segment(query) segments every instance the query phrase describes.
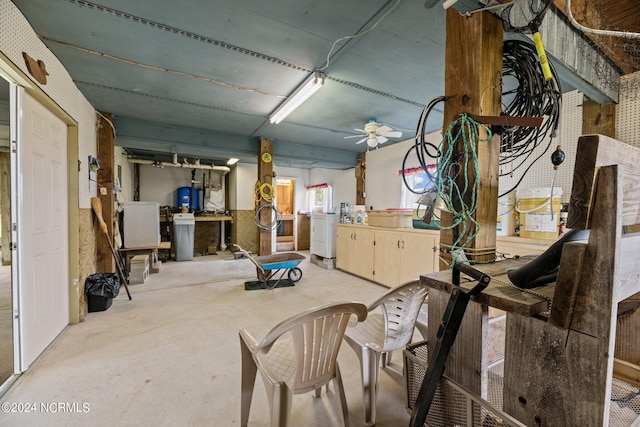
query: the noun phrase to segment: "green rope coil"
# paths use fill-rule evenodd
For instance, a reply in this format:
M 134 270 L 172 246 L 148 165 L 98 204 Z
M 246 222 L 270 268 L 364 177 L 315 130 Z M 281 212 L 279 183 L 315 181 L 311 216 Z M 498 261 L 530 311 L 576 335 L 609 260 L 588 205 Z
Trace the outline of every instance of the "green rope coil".
M 462 114 L 459 118 L 451 122 L 446 130 L 439 148 L 442 155 L 438 163 L 438 172 L 437 193 L 442 199 L 447 209 L 453 215 L 453 223 L 449 226 L 440 225 L 440 229 L 452 229 L 462 225 L 462 230 L 451 246 L 451 254 L 452 260 L 449 269 L 459 260 L 460 254 L 478 234 L 480 227 L 474 216 L 478 206 L 480 187 L 480 175 L 477 151 L 477 143 L 487 141 L 493 136 L 489 127 L 474 120 L 466 114 Z M 470 180 L 468 171 L 471 163 L 474 171 L 474 179 Z M 481 138 L 479 129 L 484 129 L 487 134 L 487 138 Z M 462 140 L 462 149 L 459 153 L 455 151 L 460 140 Z M 471 192 L 469 203 L 465 203 L 464 196 Z M 463 173 L 462 180 L 457 180 L 459 173 Z M 457 173 L 453 168 L 458 168 Z

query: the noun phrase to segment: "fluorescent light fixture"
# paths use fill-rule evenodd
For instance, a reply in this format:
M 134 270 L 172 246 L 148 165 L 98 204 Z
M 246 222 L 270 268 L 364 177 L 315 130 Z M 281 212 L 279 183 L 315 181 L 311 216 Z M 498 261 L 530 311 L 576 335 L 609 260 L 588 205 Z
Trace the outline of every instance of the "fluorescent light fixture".
M 459 0 L 446 0 L 443 4 L 443 8 L 446 9 L 447 9 L 454 5 Z
M 324 82 L 325 75 L 317 70 L 306 79 L 304 83 L 297 88 L 270 116 L 270 122 L 273 124 L 278 124 L 318 90 L 321 88 Z
M 227 165 L 229 166 L 233 165 L 239 161 L 239 159 L 237 158 L 231 158 L 227 161 Z

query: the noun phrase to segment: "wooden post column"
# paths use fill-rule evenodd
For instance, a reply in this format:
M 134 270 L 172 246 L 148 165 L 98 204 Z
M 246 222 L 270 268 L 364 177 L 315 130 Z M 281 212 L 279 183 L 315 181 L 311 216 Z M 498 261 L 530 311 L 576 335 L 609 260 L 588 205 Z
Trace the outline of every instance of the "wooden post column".
M 114 219 L 114 199 L 113 190 L 114 174 L 113 170 L 114 166 L 114 146 L 115 136 L 111 125 L 105 118 L 112 122 L 112 116 L 107 113 L 103 113 L 104 117 L 100 117 L 97 135 L 97 156 L 100 161 L 100 168 L 97 172 L 97 195 L 100 199 L 102 204 L 103 217 L 107 226 L 109 235 L 113 243 Z M 116 272 L 115 262 L 105 235 L 96 228 L 96 246 L 97 252 L 96 267 L 98 272 Z
M 592 100 L 585 98 L 583 102 L 582 109 L 583 116 L 582 123 L 582 134 L 584 135 L 599 134 L 615 138 L 616 106 L 614 103 L 600 104 Z
M 451 123 L 462 113 L 491 116 L 500 114 L 500 91 L 499 86 L 501 81 L 503 32 L 500 20 L 487 12 L 477 13 L 468 18 L 451 8 L 447 12 L 445 79 L 445 96 L 449 97 L 444 108 L 444 133 Z M 486 399 L 488 388 L 488 346 L 486 340 L 488 328 L 488 307 L 471 300 L 466 310 L 458 335 L 447 360 L 446 376 Z M 495 254 L 498 183 L 499 141 L 497 136 L 490 140 L 476 143 L 479 164 L 480 184 L 478 207 L 474 217 L 481 227 L 476 237 L 465 249 L 468 258 L 479 261 L 495 259 Z M 449 293 L 431 289 L 429 295 L 428 318 L 436 320 L 428 324 L 429 353 L 433 352 L 438 338 L 438 325 L 444 314 L 450 297 Z M 454 234 L 460 233 L 461 227 L 451 230 L 442 230 L 440 236 L 441 255 L 446 260 L 440 264 L 442 270 L 451 262 L 451 254 L 446 252 L 455 241 Z M 452 225 L 452 215 L 443 213 L 441 221 L 443 225 Z M 471 183 L 475 180 L 476 174 L 473 165 L 466 172 Z M 458 141 L 454 152 L 463 153 L 462 141 Z M 469 190 L 463 197 L 468 204 L 471 194 Z M 473 249 L 482 249 L 482 256 Z M 481 133 L 479 138 L 486 139 L 486 135 Z
M 462 113 L 496 116 L 500 114 L 500 88 L 502 64 L 503 31 L 501 21 L 490 13 L 482 12 L 465 17 L 451 7 L 447 12 L 446 29 L 445 94 L 449 99 L 445 102 L 443 135 L 451 122 Z M 480 184 L 478 207 L 474 217 L 480 227 L 477 237 L 466 247 L 468 258 L 479 261 L 495 260 L 496 226 L 498 190 L 499 137 L 495 136 L 490 141 L 477 142 L 477 153 L 479 162 Z M 461 226 L 453 230 L 442 230 L 440 238 L 442 254 L 447 263 L 441 263 L 441 270 L 450 263 L 451 257 L 446 251 L 455 240 L 454 236 L 461 232 Z M 475 171 L 472 164 L 467 172 L 470 183 L 475 179 Z M 450 214 L 443 214 L 443 224 L 451 224 L 452 218 Z M 462 141 L 458 141 L 459 147 L 454 152 L 462 153 Z M 471 191 L 464 195 L 465 201 L 470 202 Z M 481 131 L 480 138 L 486 138 L 486 134 Z
M 273 163 L 272 159 L 273 149 L 273 144 L 272 140 L 262 139 L 260 141 L 258 164 L 258 181 L 262 184 L 267 184 L 272 185 L 273 177 Z M 273 230 L 267 230 L 259 229 L 259 255 L 268 255 L 272 253 L 272 236 Z M 264 208 L 261 212 L 259 220 L 263 224 L 269 224 L 272 220 L 272 210 Z M 260 200 L 260 205 L 264 205 L 270 203 L 264 200 Z
M 365 205 L 366 199 L 365 177 L 366 165 L 366 152 L 358 154 L 358 161 L 355 168 L 356 188 L 356 205 Z

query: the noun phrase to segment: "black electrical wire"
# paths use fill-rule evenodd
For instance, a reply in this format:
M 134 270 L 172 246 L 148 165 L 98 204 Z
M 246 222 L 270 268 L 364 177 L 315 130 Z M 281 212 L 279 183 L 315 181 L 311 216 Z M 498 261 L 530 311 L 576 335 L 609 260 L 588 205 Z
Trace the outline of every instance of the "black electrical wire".
M 407 183 L 405 171 L 406 162 L 412 152 L 415 152 L 417 158 L 421 168 L 424 170 L 427 176 L 432 183 L 436 182 L 437 177 L 428 171 L 428 158 L 437 160 L 441 155 L 441 153 L 437 146 L 425 140 L 425 135 L 427 134 L 426 125 L 428 118 L 432 111 L 438 103 L 443 102 L 448 98 L 444 96 L 439 96 L 429 101 L 423 109 L 417 127 L 414 145 L 406 152 L 402 162 L 402 177 L 405 187 L 411 192 L 415 194 L 423 194 L 425 191 L 416 191 Z
M 512 98 L 508 105 L 504 107 L 502 114 L 506 116 L 525 117 L 543 117 L 543 124 L 539 127 L 505 127 L 499 132 L 501 136 L 500 151 L 500 169 L 499 176 L 509 175 L 518 170 L 524 168 L 522 175 L 515 186 L 500 196 L 507 194 L 517 187 L 532 166 L 549 150 L 558 128 L 561 109 L 561 93 L 557 74 L 552 64 L 550 64 L 553 78 L 547 82 L 542 72 L 534 45 L 525 41 L 513 40 L 506 40 L 503 47 L 503 73 L 502 77 L 503 89 L 502 93 L 503 99 Z M 516 88 L 505 88 L 505 84 L 512 77 L 518 84 Z M 532 158 L 538 147 L 542 146 L 548 137 L 548 141 L 542 153 Z

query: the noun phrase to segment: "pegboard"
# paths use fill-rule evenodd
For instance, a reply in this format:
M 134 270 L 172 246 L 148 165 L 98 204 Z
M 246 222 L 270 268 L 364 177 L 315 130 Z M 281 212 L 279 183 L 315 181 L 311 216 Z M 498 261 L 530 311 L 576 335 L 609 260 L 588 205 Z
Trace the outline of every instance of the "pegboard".
M 0 51 L 16 66 L 48 95 L 52 99 L 72 118 L 78 123 L 79 157 L 81 161 L 79 199 L 79 208 L 90 208 L 90 197 L 87 180 L 88 172 L 86 163 L 87 155 L 95 151 L 95 111 L 79 90 L 62 64 L 38 37 L 26 19 L 12 2 L 8 0 L 0 0 Z M 30 77 L 23 56 L 23 51 L 34 59 L 44 61 L 48 73 L 46 85 L 42 85 Z
M 634 146 L 640 148 L 640 126 L 639 122 L 640 114 L 640 71 L 632 74 L 621 77 L 621 90 L 619 103 L 616 109 L 616 139 Z
M 566 156 L 564 163 L 558 168 L 553 186 L 562 188 L 563 192 L 562 201 L 566 203 L 570 198 L 578 139 L 582 133 L 582 108 L 583 94 L 577 91 L 563 93 L 559 129 L 557 135 L 553 140 L 549 149 L 531 168 L 526 174 L 518 186 L 521 189 L 551 187 L 554 173 L 551 155 L 559 143 Z M 516 171 L 512 174 L 501 177 L 499 181 L 500 194 L 517 185 L 525 168 L 521 171 Z M 550 139 L 547 138 L 535 151 L 531 158 L 537 158 L 546 148 Z M 505 165 L 502 170 L 509 171 L 509 166 Z

